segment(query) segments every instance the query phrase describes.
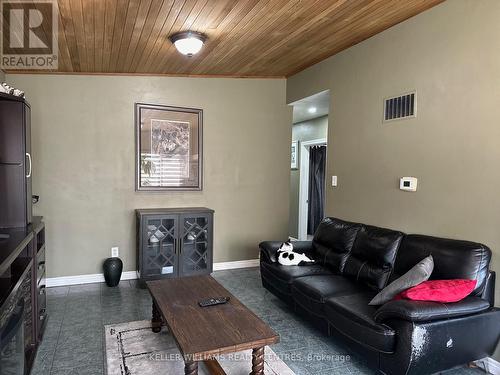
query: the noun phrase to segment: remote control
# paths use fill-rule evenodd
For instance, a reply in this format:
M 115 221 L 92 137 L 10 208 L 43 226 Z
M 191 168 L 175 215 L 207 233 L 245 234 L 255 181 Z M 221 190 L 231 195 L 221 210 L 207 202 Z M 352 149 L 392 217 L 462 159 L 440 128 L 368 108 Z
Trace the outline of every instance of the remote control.
M 198 303 L 200 307 L 207 307 L 216 305 L 223 304 L 227 303 L 230 299 L 229 297 L 218 297 L 216 298 L 210 298 L 199 301 Z

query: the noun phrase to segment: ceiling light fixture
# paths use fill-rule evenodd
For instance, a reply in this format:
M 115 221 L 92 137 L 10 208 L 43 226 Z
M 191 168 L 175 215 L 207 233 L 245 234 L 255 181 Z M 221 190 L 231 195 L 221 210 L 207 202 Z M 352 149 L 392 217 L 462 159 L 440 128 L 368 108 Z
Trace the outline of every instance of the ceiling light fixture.
M 309 109 L 308 107 L 308 112 L 311 114 L 313 114 L 317 112 L 317 108 L 315 107 L 310 107 Z
M 206 36 L 200 33 L 191 31 L 182 32 L 176 33 L 170 36 L 169 39 L 180 53 L 191 57 L 200 51 L 203 45 L 206 40 Z

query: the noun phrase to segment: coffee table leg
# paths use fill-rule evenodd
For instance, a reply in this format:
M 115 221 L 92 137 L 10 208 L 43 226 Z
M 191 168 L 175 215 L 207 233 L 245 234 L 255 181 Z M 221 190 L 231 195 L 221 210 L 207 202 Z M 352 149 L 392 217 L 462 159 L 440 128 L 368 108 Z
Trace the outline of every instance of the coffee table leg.
M 185 375 L 197 375 L 198 373 L 198 362 L 185 362 Z
M 259 347 L 261 348 L 254 348 L 252 352 L 252 371 L 249 375 L 264 375 L 264 347 Z
M 152 331 L 155 333 L 159 333 L 161 330 L 161 324 L 162 322 L 161 315 L 154 301 L 153 300 L 152 307 L 152 321 L 151 319 L 152 325 Z

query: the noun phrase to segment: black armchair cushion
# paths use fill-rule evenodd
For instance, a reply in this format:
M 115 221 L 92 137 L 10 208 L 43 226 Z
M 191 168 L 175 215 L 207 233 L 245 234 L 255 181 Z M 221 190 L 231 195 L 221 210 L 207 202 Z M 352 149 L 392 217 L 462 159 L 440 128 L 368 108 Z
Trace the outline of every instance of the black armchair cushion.
M 350 254 L 345 264 L 344 275 L 351 277 L 375 290 L 380 291 L 385 287 L 392 272 L 398 249 L 404 234 L 398 231 L 366 225 L 363 225 L 358 233 Z M 423 258 L 419 258 L 414 264 L 415 264 Z
M 283 243 L 282 241 L 265 241 L 258 244 L 261 251 L 261 259 L 271 263 L 277 262 L 277 251 Z M 310 257 L 314 258 L 313 246 L 311 241 L 293 241 L 292 244 L 295 252 L 303 253 Z
M 490 308 L 489 302 L 478 297 L 467 297 L 461 301 L 454 303 L 446 303 L 422 301 L 400 300 L 391 301 L 385 304 L 377 310 L 374 317 L 377 322 L 383 322 L 392 319 L 399 319 L 413 322 L 432 321 L 475 314 L 486 310 Z
M 313 245 L 317 256 L 316 260 L 322 264 L 330 268 L 334 273 L 341 274 L 343 270 L 347 258 L 351 250 L 357 234 L 362 224 L 353 223 L 330 217 L 326 217 L 319 225 L 314 235 L 313 241 Z

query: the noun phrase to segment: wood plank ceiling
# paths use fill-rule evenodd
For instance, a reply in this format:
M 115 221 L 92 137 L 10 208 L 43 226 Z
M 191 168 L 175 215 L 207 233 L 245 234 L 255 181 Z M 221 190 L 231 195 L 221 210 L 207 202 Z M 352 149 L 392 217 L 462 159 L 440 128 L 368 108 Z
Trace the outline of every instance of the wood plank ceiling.
M 195 75 L 205 76 L 210 75 L 249 77 L 287 77 L 440 3 L 445 0 L 166 0 L 58 0 L 60 16 L 59 21 L 59 72 Z M 178 53 L 168 39 L 173 32 L 193 30 L 206 34 L 208 39 L 201 52 L 190 58 Z

